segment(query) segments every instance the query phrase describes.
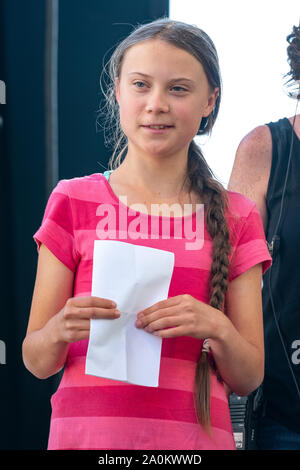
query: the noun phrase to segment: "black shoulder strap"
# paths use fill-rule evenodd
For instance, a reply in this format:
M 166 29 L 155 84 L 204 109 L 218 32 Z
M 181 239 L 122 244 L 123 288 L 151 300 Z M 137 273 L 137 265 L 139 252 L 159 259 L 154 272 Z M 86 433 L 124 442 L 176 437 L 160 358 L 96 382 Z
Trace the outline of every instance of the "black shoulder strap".
M 272 209 L 273 213 L 273 218 L 268 217 L 269 221 L 266 235 L 268 243 L 271 243 L 273 236 L 276 235 L 279 229 L 280 219 L 280 207 L 278 206 L 278 214 L 274 214 L 274 210 L 273 203 L 274 199 L 281 199 L 284 191 L 287 177 L 287 173 L 289 164 L 290 144 L 292 129 L 288 119 L 284 118 L 276 122 L 271 122 L 267 124 L 270 130 L 272 139 L 272 160 L 269 180 L 266 197 L 266 203 L 268 214 Z

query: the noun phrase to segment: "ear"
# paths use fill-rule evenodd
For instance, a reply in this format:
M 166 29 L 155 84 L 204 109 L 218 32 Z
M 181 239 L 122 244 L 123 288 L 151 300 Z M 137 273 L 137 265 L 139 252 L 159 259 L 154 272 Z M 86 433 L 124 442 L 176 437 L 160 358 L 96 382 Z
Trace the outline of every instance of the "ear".
M 119 104 L 120 94 L 120 82 L 118 76 L 115 80 L 115 95 L 117 103 Z
M 219 95 L 219 88 L 215 88 L 211 93 L 208 98 L 207 105 L 203 113 L 203 117 L 206 117 L 210 115 L 215 106 L 216 101 Z

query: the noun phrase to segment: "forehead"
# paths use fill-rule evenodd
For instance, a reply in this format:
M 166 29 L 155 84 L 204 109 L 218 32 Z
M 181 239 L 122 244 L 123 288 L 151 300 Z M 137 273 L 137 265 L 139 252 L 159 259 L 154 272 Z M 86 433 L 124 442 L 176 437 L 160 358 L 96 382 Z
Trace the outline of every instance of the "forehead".
M 127 74 L 135 72 L 140 72 L 151 75 L 153 74 L 166 75 L 174 74 L 195 76 L 193 78 L 199 78 L 205 76 L 205 73 L 201 63 L 190 53 L 165 41 L 157 39 L 152 39 L 141 42 L 130 47 L 125 53 L 122 64 L 122 73 Z

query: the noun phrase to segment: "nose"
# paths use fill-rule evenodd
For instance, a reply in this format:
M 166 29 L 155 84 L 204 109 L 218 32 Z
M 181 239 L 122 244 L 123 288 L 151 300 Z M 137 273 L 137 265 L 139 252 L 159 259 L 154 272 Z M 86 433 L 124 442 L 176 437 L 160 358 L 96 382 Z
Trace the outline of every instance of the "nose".
M 153 90 L 148 96 L 148 100 L 146 106 L 146 111 L 151 113 L 163 113 L 168 112 L 170 108 L 169 105 L 168 99 L 166 95 L 163 91 L 159 90 Z

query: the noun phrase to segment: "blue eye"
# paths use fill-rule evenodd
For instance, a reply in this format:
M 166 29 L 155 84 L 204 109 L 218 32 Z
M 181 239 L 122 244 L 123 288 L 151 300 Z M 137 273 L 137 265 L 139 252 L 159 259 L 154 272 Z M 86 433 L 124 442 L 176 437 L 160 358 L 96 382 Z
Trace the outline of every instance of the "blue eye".
M 143 83 L 145 82 L 139 81 L 135 82 L 134 81 L 134 85 L 138 88 L 143 88 L 145 84 Z
M 188 90 L 180 86 L 173 86 L 172 89 L 176 92 L 185 92 Z

